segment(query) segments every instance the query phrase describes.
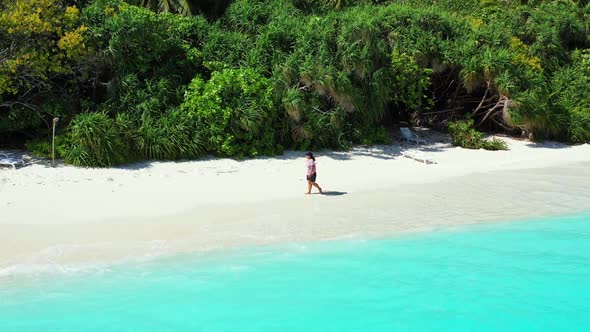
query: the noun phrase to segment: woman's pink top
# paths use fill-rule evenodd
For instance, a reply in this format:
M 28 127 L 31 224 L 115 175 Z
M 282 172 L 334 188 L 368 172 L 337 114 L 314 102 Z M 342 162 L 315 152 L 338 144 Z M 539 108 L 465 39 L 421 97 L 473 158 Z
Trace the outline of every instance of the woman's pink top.
M 313 159 L 309 159 L 307 162 L 307 172 L 308 174 L 312 174 L 315 173 L 315 161 Z

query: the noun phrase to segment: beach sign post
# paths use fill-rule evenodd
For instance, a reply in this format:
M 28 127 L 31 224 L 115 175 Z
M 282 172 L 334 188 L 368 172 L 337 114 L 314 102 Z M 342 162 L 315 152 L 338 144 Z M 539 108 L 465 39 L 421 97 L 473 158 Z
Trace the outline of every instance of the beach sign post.
M 57 118 L 56 116 L 53 120 L 52 140 L 52 167 L 55 167 L 55 132 L 57 123 L 59 120 L 58 116 Z

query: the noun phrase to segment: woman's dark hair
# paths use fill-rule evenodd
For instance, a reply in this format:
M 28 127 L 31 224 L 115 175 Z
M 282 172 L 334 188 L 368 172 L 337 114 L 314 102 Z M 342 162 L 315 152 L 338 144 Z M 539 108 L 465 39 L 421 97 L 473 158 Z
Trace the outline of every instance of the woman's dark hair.
M 310 151 L 309 150 L 306 154 L 306 156 L 308 156 L 313 160 L 315 161 L 315 158 L 312 152 Z

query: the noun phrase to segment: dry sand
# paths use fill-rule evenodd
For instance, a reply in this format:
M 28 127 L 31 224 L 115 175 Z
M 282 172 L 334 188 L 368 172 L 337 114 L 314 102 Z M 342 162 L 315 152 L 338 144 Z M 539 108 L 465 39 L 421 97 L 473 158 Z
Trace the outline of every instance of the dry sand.
M 111 169 L 90 169 L 62 166 L 54 168 L 41 165 L 34 165 L 16 170 L 0 170 L 0 278 L 33 271 L 71 271 L 116 261 L 240 246 L 282 242 L 389 236 L 401 233 L 496 220 L 510 220 L 590 210 L 590 145 L 569 146 L 551 142 L 540 144 L 505 138 L 511 150 L 497 152 L 468 150 L 452 147 L 444 134 L 427 134 L 430 144 L 424 148 L 438 164 L 427 165 L 402 157 L 401 152 L 414 146 L 410 144 L 356 148 L 348 152 L 317 151 L 318 182 L 329 195 L 305 195 L 305 163 L 301 152 L 288 152 L 284 156 L 243 161 L 216 159 L 182 162 L 152 162 Z

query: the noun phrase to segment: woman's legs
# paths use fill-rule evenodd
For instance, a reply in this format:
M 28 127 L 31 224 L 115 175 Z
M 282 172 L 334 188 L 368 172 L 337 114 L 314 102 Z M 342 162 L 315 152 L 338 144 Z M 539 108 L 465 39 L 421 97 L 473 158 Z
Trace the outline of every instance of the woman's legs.
M 311 177 L 309 174 L 307 177 L 308 185 L 308 189 L 307 194 L 311 194 L 312 186 L 318 189 L 321 195 L 323 193 L 321 187 L 315 182 L 316 176 L 316 174 L 312 174 Z
M 311 182 L 311 185 L 318 189 L 321 195 L 322 191 L 322 188 L 315 182 Z M 311 186 L 309 186 L 309 190 L 307 191 L 311 192 Z

